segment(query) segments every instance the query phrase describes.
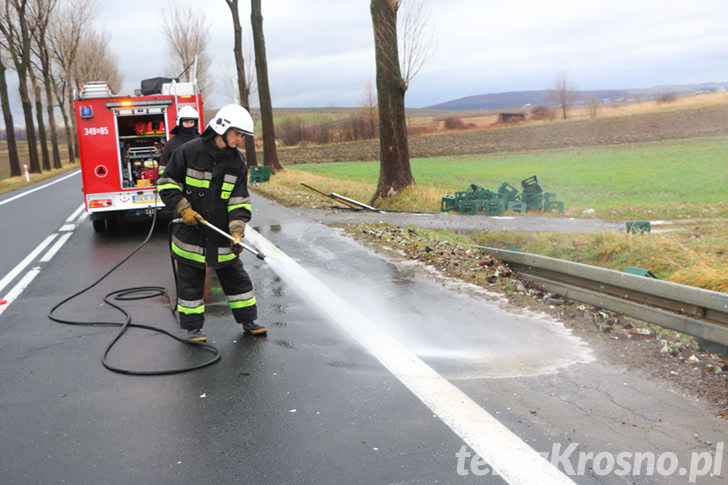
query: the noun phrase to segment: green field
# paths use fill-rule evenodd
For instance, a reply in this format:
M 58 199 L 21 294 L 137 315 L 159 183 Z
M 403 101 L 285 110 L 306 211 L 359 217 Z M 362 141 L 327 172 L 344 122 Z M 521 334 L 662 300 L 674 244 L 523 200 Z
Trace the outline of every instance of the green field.
M 556 193 L 558 199 L 563 200 L 569 215 L 577 215 L 586 209 L 593 209 L 597 217 L 665 218 L 708 216 L 728 217 L 728 136 L 598 147 L 551 150 L 525 153 L 507 153 L 412 159 L 411 165 L 418 187 L 435 187 L 445 194 L 466 190 L 471 183 L 495 191 L 504 180 L 520 190 L 520 181 L 533 175 L 538 175 L 546 191 Z M 308 164 L 292 166 L 288 169 L 302 171 L 319 176 L 376 186 L 379 173 L 379 162 L 365 162 Z M 402 206 L 398 209 L 425 209 Z

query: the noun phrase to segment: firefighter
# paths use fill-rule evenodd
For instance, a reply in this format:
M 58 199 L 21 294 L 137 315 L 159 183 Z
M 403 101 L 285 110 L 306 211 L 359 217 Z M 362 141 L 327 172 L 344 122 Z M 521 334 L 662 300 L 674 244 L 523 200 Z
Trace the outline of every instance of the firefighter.
M 199 116 L 197 110 L 190 106 L 184 106 L 177 112 L 177 124 L 170 132 L 173 136 L 165 145 L 161 155 L 159 172 L 162 173 L 168 162 L 173 152 L 180 146 L 186 142 L 191 140 L 199 136 L 198 130 Z
M 188 340 L 207 341 L 203 331 L 205 306 L 204 301 L 205 270 L 207 266 L 215 269 L 235 319 L 251 335 L 265 335 L 267 328 L 256 323 L 257 309 L 252 283 L 238 256 L 242 248 L 200 224 L 203 218 L 217 227 L 228 231 L 235 241 L 242 243 L 246 223 L 251 219 L 251 207 L 247 184 L 247 169 L 242 154 L 236 149 L 245 135 L 253 136 L 254 123 L 249 113 L 240 105 L 232 104 L 220 109 L 200 136 L 179 147 L 174 151 L 158 185 L 158 190 L 164 203 L 183 219 L 184 224 L 174 224 L 170 251 L 177 264 L 177 306 L 181 327 L 187 330 Z

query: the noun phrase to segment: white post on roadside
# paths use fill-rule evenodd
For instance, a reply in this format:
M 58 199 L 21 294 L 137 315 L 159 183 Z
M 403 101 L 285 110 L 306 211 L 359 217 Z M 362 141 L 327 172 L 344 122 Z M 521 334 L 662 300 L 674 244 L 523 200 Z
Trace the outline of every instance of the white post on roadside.
M 29 176 L 29 172 L 27 164 L 23 164 L 25 177 L 26 182 L 29 182 L 30 180 Z

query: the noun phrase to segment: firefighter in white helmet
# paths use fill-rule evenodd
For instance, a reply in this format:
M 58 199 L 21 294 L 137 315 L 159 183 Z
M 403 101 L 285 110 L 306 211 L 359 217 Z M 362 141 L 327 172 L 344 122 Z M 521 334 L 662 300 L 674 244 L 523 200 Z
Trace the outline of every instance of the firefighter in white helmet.
M 206 337 L 202 330 L 204 323 L 204 290 L 206 266 L 214 267 L 235 319 L 249 334 L 260 335 L 266 334 L 267 328 L 256 323 L 257 309 L 252 283 L 238 256 L 243 246 L 230 244 L 229 240 L 199 224 L 203 218 L 219 228 L 227 230 L 236 241 L 242 242 L 245 226 L 251 217 L 250 199 L 247 187 L 247 168 L 242 155 L 237 148 L 245 136 L 253 136 L 253 121 L 249 113 L 239 105 L 231 104 L 219 110 L 200 137 L 186 143 L 175 150 L 158 185 L 158 190 L 165 205 L 182 217 L 184 224 L 176 224 L 173 230 L 171 252 L 177 263 L 177 308 L 182 328 L 186 329 L 190 340 L 205 341 Z
M 177 112 L 177 125 L 169 132 L 174 136 L 165 144 L 160 161 L 160 173 L 162 173 L 168 162 L 173 152 L 181 145 L 199 136 L 198 129 L 199 119 L 199 115 L 196 109 L 191 106 L 184 106 Z

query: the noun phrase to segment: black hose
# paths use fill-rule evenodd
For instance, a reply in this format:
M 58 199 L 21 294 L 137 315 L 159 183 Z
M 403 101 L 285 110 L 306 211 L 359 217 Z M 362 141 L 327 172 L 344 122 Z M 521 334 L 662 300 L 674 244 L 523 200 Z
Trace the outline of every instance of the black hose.
M 72 325 L 95 326 L 120 326 L 118 333 L 105 349 L 102 359 L 102 365 L 109 370 L 120 374 L 144 376 L 168 375 L 181 373 L 199 369 L 213 364 L 220 360 L 221 352 L 215 347 L 209 343 L 192 341 L 177 336 L 163 329 L 148 325 L 133 323 L 130 314 L 120 306 L 114 303 L 112 299 L 118 301 L 130 301 L 164 296 L 170 304 L 170 308 L 174 315 L 174 307 L 165 288 L 157 286 L 144 286 L 128 288 L 113 291 L 104 296 L 104 302 L 124 315 L 125 319 L 124 323 L 114 322 L 67 320 L 55 316 L 54 312 L 61 306 L 91 289 L 97 285 L 127 261 L 149 242 L 156 224 L 157 212 L 155 211 L 150 229 L 144 241 L 136 247 L 133 251 L 91 284 L 59 302 L 48 313 L 49 318 L 57 322 Z M 166 335 L 184 344 L 196 347 L 213 354 L 211 358 L 198 364 L 184 367 L 150 371 L 126 369 L 112 365 L 108 362 L 108 357 L 113 347 L 130 327 L 148 330 Z M 168 237 L 171 238 L 171 221 L 168 226 Z M 172 267 L 176 283 L 176 270 L 173 260 Z

